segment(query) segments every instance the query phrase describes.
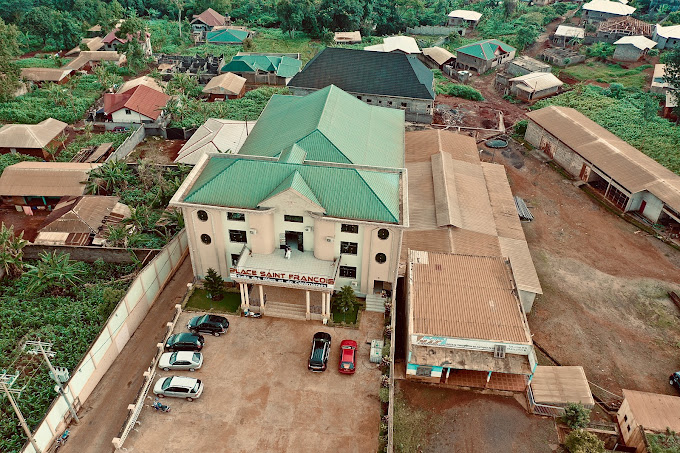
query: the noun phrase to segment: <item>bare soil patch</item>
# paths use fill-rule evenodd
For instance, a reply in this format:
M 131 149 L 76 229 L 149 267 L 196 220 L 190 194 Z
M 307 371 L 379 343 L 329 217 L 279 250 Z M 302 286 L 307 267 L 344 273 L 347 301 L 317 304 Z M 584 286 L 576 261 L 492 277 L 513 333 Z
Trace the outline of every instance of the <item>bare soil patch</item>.
M 23 211 L 17 211 L 12 207 L 2 207 L 0 210 L 0 221 L 9 227 L 13 225 L 15 235 L 19 235 L 22 231 L 24 234 L 23 239 L 33 242 L 37 236 L 38 230 L 44 221 L 44 220 L 51 211 L 41 210 L 33 211 L 33 215 L 31 216 L 24 214 Z
M 145 138 L 142 142 L 138 144 L 130 155 L 125 159 L 129 163 L 133 163 L 140 159 L 145 159 L 150 161 L 155 164 L 166 165 L 173 164 L 181 149 L 187 140 L 166 140 L 161 137 L 151 136 Z

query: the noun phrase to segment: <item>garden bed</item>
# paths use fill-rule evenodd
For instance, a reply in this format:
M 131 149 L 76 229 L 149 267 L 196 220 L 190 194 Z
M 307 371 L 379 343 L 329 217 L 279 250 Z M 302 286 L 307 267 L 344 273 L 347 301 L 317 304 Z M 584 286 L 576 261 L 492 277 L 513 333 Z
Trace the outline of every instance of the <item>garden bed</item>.
M 332 318 L 334 323 L 353 325 L 357 324 L 360 307 L 357 304 L 353 309 L 343 312 L 337 307 L 332 307 Z
M 241 298 L 239 293 L 230 291 L 224 293 L 224 297 L 218 301 L 213 300 L 209 298 L 205 289 L 201 288 L 197 288 L 189 298 L 185 308 L 188 310 L 216 312 L 222 313 L 226 312 L 231 313 L 239 313 L 241 302 Z

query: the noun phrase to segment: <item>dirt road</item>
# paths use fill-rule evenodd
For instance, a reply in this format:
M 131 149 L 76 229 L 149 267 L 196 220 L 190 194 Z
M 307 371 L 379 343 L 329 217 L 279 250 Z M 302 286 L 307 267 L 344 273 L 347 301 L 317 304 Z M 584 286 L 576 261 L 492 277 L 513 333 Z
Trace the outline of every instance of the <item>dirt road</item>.
M 505 164 L 513 192 L 526 199 L 532 208 L 535 221 L 523 225 L 544 293 L 536 302 L 528 320 L 535 340 L 564 365 L 583 365 L 590 380 L 618 394 L 622 388 L 674 394 L 674 390 L 668 385 L 667 376 L 679 369 L 680 324 L 677 319 L 680 313 L 667 296 L 667 290 L 680 288 L 680 253 L 654 238 L 638 232 L 635 227 L 607 211 L 561 175 L 532 156 L 522 156 L 523 147 L 515 143 L 510 151 L 495 154 L 495 161 Z
M 175 304 L 180 302 L 186 291 L 186 284 L 192 281 L 193 275 L 190 258 L 186 257 L 181 265 L 138 328 L 134 333 L 118 357 L 87 400 L 80 412 L 81 421 L 79 425 L 70 425 L 71 435 L 68 442 L 59 451 L 63 453 L 105 453 L 113 450 L 112 439 L 116 437 L 127 415 L 127 405 L 132 404 L 143 380 L 143 373 L 147 368 L 156 352 L 155 344 L 162 341 L 166 323 L 172 318 Z

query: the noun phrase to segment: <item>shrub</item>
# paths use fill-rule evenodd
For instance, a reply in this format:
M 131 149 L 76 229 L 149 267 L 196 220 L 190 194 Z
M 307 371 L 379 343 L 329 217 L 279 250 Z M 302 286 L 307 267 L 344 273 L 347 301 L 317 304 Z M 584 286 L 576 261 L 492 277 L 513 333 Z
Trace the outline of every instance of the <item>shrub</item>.
M 651 49 L 648 51 L 648 55 L 651 57 L 654 57 L 659 55 L 660 52 L 659 49 Z
M 649 446 L 649 453 L 680 453 L 680 437 L 673 431 L 667 428 L 666 433 L 654 434 L 647 434 L 646 436 Z
M 389 388 L 381 388 L 379 392 L 379 398 L 382 403 L 388 403 L 389 401 Z
M 469 86 L 460 84 L 452 84 L 444 84 L 437 87 L 438 93 L 450 96 L 460 97 L 461 98 L 476 101 L 483 101 L 484 99 L 481 93 L 477 90 Z
M 565 440 L 565 446 L 568 452 L 573 453 L 605 453 L 604 442 L 595 435 L 583 429 L 578 429 L 569 433 Z
M 224 294 L 224 281 L 222 277 L 213 268 L 209 268 L 207 274 L 204 279 L 204 286 L 211 300 L 217 301 L 222 299 Z
M 562 417 L 562 421 L 568 426 L 573 429 L 582 428 L 586 427 L 590 420 L 590 410 L 586 408 L 580 403 L 571 403 L 565 408 L 565 412 Z
M 524 136 L 526 132 L 528 125 L 528 121 L 525 119 L 516 122 L 513 127 L 514 129 L 514 134 L 518 136 Z

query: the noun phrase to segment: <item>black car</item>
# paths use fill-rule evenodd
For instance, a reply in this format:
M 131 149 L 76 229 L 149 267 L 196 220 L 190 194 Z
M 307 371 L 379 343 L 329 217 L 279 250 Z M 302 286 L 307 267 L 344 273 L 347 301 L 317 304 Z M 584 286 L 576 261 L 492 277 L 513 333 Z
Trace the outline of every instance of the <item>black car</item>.
M 325 332 L 317 332 L 314 336 L 310 357 L 308 361 L 308 369 L 315 372 L 322 372 L 326 370 L 329 353 L 331 346 L 331 335 Z
M 204 336 L 193 333 L 178 333 L 180 334 L 175 334 L 169 337 L 165 344 L 165 348 L 170 351 L 200 351 L 204 344 Z
M 680 391 L 680 372 L 676 372 L 670 376 L 670 384 L 678 390 Z
M 193 318 L 188 322 L 187 327 L 192 333 L 201 332 L 205 332 L 210 333 L 216 336 L 226 332 L 229 326 L 229 321 L 224 316 L 213 315 L 205 314 L 207 315 L 198 316 Z

